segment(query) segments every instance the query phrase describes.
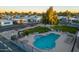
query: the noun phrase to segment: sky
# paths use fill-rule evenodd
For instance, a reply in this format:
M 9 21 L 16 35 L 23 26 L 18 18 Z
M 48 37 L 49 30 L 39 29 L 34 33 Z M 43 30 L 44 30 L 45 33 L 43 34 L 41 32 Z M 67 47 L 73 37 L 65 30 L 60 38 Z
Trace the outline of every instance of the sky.
M 46 10 L 50 7 L 48 6 L 0 6 L 0 10 L 2 11 L 6 10 L 4 11 L 9 11 L 14 10 L 12 11 L 17 11 L 21 12 L 22 11 L 27 11 L 25 10 L 30 11 L 41 12 Z
M 2 12 L 7 11 L 12 11 L 10 10 L 22 12 L 23 10 L 25 13 L 26 9 L 28 11 L 41 12 L 45 11 L 51 6 L 0 6 L 0 11 L 4 11 Z M 63 11 L 67 10 L 71 11 L 75 12 L 74 11 L 78 12 L 79 10 L 79 6 L 53 6 L 54 10 L 59 11 Z
M 67 10 L 75 12 L 73 11 L 78 12 L 79 12 L 79 6 L 56 6 L 53 8 L 59 11 L 63 11 Z

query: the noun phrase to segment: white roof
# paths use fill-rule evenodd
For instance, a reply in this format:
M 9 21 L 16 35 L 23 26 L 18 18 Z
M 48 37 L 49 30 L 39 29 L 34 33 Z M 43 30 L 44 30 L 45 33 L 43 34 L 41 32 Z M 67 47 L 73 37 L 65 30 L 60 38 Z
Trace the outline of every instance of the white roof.
M 70 20 L 78 20 L 75 18 L 70 18 Z
M 15 19 L 17 18 L 13 19 L 14 20 L 21 20 L 19 19 Z
M 3 20 L 5 19 L 2 20 L 1 18 L 0 22 L 4 22 L 11 21 L 13 20 Z
M 67 18 L 66 16 L 58 16 L 58 19 Z
M 15 18 L 15 19 L 12 20 L 21 20 L 21 18 L 18 19 Z

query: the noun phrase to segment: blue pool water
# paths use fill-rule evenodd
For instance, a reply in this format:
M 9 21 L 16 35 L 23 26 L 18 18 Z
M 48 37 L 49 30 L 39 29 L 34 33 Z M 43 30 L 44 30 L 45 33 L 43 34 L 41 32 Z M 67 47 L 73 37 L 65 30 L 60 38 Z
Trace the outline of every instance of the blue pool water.
M 56 45 L 55 41 L 60 37 L 60 35 L 52 33 L 48 34 L 46 36 L 40 35 L 36 35 L 34 38 L 35 40 L 33 44 L 34 46 L 40 49 L 44 49 L 45 50 L 54 48 Z

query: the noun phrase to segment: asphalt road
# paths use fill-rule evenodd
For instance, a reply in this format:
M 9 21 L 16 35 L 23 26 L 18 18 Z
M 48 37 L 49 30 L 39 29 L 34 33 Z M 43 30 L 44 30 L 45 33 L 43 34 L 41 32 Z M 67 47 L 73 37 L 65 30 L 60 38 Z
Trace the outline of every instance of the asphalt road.
M 31 24 L 33 23 L 29 24 L 23 24 L 13 25 L 0 27 L 0 32 L 2 32 L 12 30 L 16 30 L 21 29 L 27 27 L 37 25 L 35 24 Z
M 24 50 L 12 43 L 12 42 L 1 36 L 0 37 L 0 52 L 11 52 L 9 51 L 14 52 L 26 52 Z

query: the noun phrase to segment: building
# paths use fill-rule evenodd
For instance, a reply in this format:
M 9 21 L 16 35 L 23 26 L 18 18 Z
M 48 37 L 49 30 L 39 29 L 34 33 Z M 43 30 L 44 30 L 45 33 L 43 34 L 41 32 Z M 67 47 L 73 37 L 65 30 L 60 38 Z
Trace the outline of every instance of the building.
M 8 15 L 4 15 L 4 19 L 9 20 L 13 19 L 12 18 L 12 16 Z
M 24 23 L 24 19 L 13 19 L 13 23 L 16 24 L 23 24 Z
M 0 26 L 4 26 L 13 25 L 13 21 L 11 20 L 0 20 Z
M 69 24 L 77 23 L 78 20 L 79 22 L 79 18 L 73 17 L 69 17 L 69 18 L 66 16 L 60 16 L 57 18 L 61 21 L 60 22 L 64 24 L 65 23 L 69 23 L 67 24 L 71 23 Z
M 40 23 L 42 18 L 42 16 L 32 15 L 28 16 L 30 15 L 27 15 L 23 17 L 16 17 L 13 19 L 12 19 L 14 23 L 18 24 L 29 23 Z
M 14 24 L 23 24 L 24 23 L 24 19 L 21 17 L 19 16 L 21 15 L 16 15 L 12 20 Z
M 31 16 L 27 15 L 25 16 L 24 17 L 24 23 L 26 23 L 30 22 L 29 19 L 30 21 L 30 17 Z
M 42 16 L 37 16 L 36 18 L 36 22 L 39 22 L 37 23 L 41 22 L 42 18 Z
M 28 16 L 27 19 L 28 22 L 38 23 L 41 22 L 42 16 L 32 15 L 30 16 Z
M 68 22 L 68 18 L 65 16 L 58 16 L 58 18 L 60 22 L 60 24 L 67 24 Z

